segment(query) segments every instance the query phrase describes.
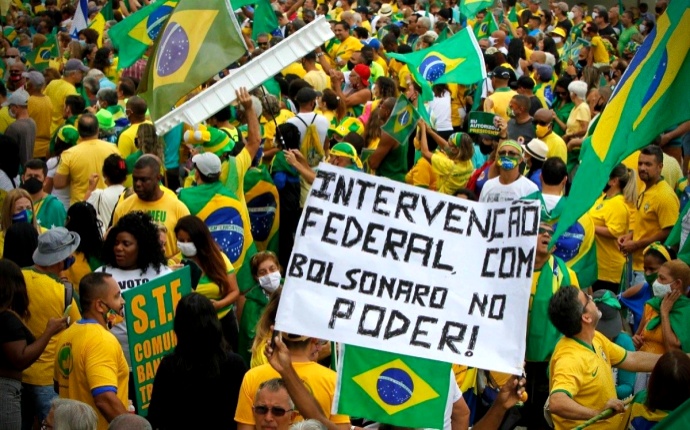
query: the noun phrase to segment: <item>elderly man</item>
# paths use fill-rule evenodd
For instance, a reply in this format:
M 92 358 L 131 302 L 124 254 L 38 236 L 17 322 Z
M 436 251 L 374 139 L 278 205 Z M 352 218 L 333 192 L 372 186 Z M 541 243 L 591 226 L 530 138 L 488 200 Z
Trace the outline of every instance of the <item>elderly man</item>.
M 298 414 L 291 399 L 283 380 L 278 378 L 275 378 L 261 383 L 255 397 L 253 412 L 257 430 L 288 430 Z
M 72 95 L 78 95 L 76 85 L 80 83 L 89 69 L 80 60 L 74 59 L 66 61 L 63 71 L 63 79 L 53 79 L 47 86 L 44 91 L 45 95 L 49 97 L 52 103 L 52 118 L 50 134 L 52 135 L 64 124 L 63 109 L 67 96 Z
M 59 398 L 54 398 L 48 415 L 42 422 L 42 428 L 49 429 L 57 429 L 64 428 L 74 430 L 93 430 L 97 424 L 97 416 L 93 409 L 85 403 L 75 400 Z

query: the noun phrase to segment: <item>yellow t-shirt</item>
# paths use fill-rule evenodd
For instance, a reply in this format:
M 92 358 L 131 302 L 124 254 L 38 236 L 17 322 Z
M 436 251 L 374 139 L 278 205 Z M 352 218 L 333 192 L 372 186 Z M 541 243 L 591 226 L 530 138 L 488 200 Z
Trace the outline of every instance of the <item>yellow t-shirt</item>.
M 10 125 L 15 122 L 15 119 L 10 116 L 9 114 L 9 110 L 8 106 L 3 106 L 5 107 L 0 108 L 0 133 L 4 133 L 9 126 Z
M 285 109 L 281 109 L 280 113 L 275 117 L 275 123 L 273 117 L 269 114 L 264 114 L 265 122 L 263 125 L 264 136 L 263 134 L 264 142 L 264 151 L 269 150 L 274 148 L 274 140 L 276 133 L 276 124 L 279 125 L 283 124 L 290 118 L 294 117 L 294 114 L 290 111 Z
M 100 173 L 105 159 L 112 154 L 119 154 L 118 148 L 113 144 L 97 139 L 82 141 L 73 147 L 68 149 L 62 153 L 56 173 L 69 177 L 70 195 L 70 205 L 83 200 L 88 188 L 89 178 L 92 173 Z M 97 189 L 105 189 L 106 187 L 100 174 Z
M 44 93 L 51 100 L 52 106 L 52 118 L 50 130 L 51 137 L 56 132 L 58 128 L 64 124 L 63 114 L 65 103 L 65 99 L 70 95 L 79 95 L 74 85 L 62 79 L 55 79 L 46 86 Z
M 312 86 L 314 90 L 319 91 L 323 91 L 326 89 L 331 87 L 330 77 L 324 72 L 320 70 L 312 70 L 304 75 L 303 79 Z
M 659 230 L 673 227 L 675 224 L 679 215 L 680 205 L 679 200 L 674 191 L 665 181 L 661 180 L 656 184 L 640 193 L 638 197 L 637 206 L 637 211 L 635 219 L 635 228 L 633 231 L 633 240 L 636 241 L 650 236 L 656 234 Z M 633 255 L 633 270 L 638 271 L 643 270 L 643 249 L 638 249 Z
M 36 338 L 40 337 L 45 330 L 46 325 L 50 318 L 61 318 L 65 311 L 65 287 L 57 278 L 52 275 L 30 268 L 22 270 L 26 285 L 27 293 L 29 297 L 29 306 L 30 318 L 24 322 Z M 41 355 L 22 375 L 22 382 L 34 385 L 45 386 L 53 386 L 53 379 L 55 358 L 58 335 L 54 335 Z M 70 322 L 74 323 L 81 318 L 76 302 L 73 297 L 69 314 Z
M 258 367 L 258 366 L 269 363 L 264 353 L 265 348 L 267 343 L 267 339 L 263 339 L 259 344 L 256 353 L 252 353 L 250 361 L 250 368 Z
M 336 386 L 337 375 L 334 371 L 315 362 L 292 362 L 297 374 L 313 395 L 327 419 L 336 424 L 350 424 L 349 417 L 344 415 L 335 415 L 330 413 Z M 245 375 L 240 390 L 237 408 L 235 416 L 235 421 L 241 424 L 255 425 L 252 408 L 256 394 L 260 384 L 271 379 L 281 377 L 268 363 L 250 369 Z M 303 417 L 298 415 L 294 422 L 302 421 Z
M 547 144 L 548 148 L 547 158 L 554 157 L 558 157 L 562 159 L 567 164 L 567 146 L 562 138 L 555 133 L 551 132 L 546 136 L 540 139 Z
M 224 296 L 221 291 L 219 286 L 214 282 L 204 273 L 201 277 L 199 281 L 195 292 L 200 294 L 206 297 L 210 300 L 221 300 Z M 221 252 L 222 257 L 226 267 L 226 273 L 230 274 L 234 273 L 233 265 L 225 254 Z M 232 305 L 230 305 L 217 311 L 218 317 L 220 319 L 224 317 L 232 309 Z
M 98 323 L 81 320 L 73 324 L 60 335 L 57 344 L 57 352 L 54 369 L 54 378 L 58 384 L 60 397 L 81 401 L 91 406 L 98 416 L 98 430 L 104 430 L 108 429 L 108 423 L 95 404 L 94 393 L 103 392 L 105 387 L 116 392 L 118 398 L 126 409 L 128 402 L 128 387 L 129 369 L 121 347 L 116 337 Z
M 591 114 L 589 106 L 585 101 L 576 106 L 571 112 L 567 120 L 566 125 L 566 134 L 571 135 L 582 131 L 581 125 L 579 121 L 584 121 L 588 123 L 591 119 Z
M 437 190 L 437 179 L 436 174 L 430 162 L 424 158 L 420 158 L 412 169 L 405 175 L 405 182 L 408 184 L 432 190 Z M 378 138 L 376 143 L 378 146 Z M 374 147 L 369 149 L 375 149 Z
M 607 199 L 603 193 L 590 210 L 589 213 L 593 221 L 595 226 L 606 226 L 608 229 L 616 238 L 611 238 L 596 234 L 595 239 L 597 247 L 598 279 L 604 281 L 617 283 L 620 282 L 622 271 L 626 261 L 625 256 L 621 253 L 616 239 L 629 231 L 629 211 L 624 197 L 620 194 Z
M 451 120 L 453 127 L 461 126 L 465 116 L 461 116 L 461 111 L 465 106 L 464 100 L 464 96 L 466 89 L 465 85 L 457 84 L 447 84 L 451 94 Z
M 644 340 L 640 351 L 658 354 L 664 354 L 668 352 L 664 344 L 664 339 L 662 325 L 660 324 L 652 330 L 649 330 L 644 326 L 642 333 Z M 646 303 L 644 307 L 642 320 L 648 322 L 653 318 L 659 316 L 659 313 Z
M 300 62 L 294 62 L 284 68 L 281 72 L 282 76 L 286 76 L 290 74 L 293 74 L 299 77 L 299 78 L 303 78 L 306 74 L 307 73 Z
M 34 121 L 36 125 L 36 136 L 33 154 L 34 158 L 44 158 L 48 157 L 49 145 L 51 137 L 50 131 L 51 125 L 52 102 L 47 96 L 35 96 L 33 95 L 29 97 L 28 108 L 28 114 Z
M 380 56 L 374 59 L 374 63 L 375 62 L 380 65 L 383 70 L 384 76 L 388 76 L 389 71 L 389 67 L 384 58 Z
M 407 89 L 408 85 L 408 76 L 411 80 L 412 78 L 411 73 L 407 64 L 404 64 L 398 71 L 397 78 L 398 76 L 398 82 L 399 88 L 403 88 Z
M 74 253 L 75 261 L 73 265 L 66 271 L 61 272 L 61 276 L 66 277 L 70 283 L 72 283 L 77 293 L 79 288 L 79 283 L 83 277 L 92 272 L 91 268 L 85 256 L 82 252 L 78 251 Z
M 137 151 L 137 148 L 135 144 L 135 139 L 137 136 L 138 129 L 141 124 L 152 124 L 151 121 L 145 121 L 141 123 L 133 124 L 121 133 L 118 139 L 117 147 L 118 147 L 121 156 L 125 159 L 130 155 Z
M 517 93 L 516 91 L 512 90 L 508 87 L 504 87 L 496 89 L 494 93 L 487 97 L 487 100 L 491 100 L 493 103 L 493 107 L 489 109 L 485 99 L 484 107 L 484 111 L 487 112 L 493 113 L 502 117 L 506 122 L 510 119 L 507 114 L 507 110 L 510 101 Z
M 173 194 L 163 192 L 163 196 L 156 201 L 151 202 L 143 201 L 135 194 L 133 194 L 119 203 L 113 216 L 113 226 L 117 223 L 121 217 L 130 212 L 137 211 L 142 211 L 148 213 L 153 219 L 153 221 L 164 224 L 167 229 L 167 241 L 165 249 L 166 257 L 171 258 L 179 253 L 174 229 L 179 219 L 190 214 L 188 208 Z
M 448 158 L 446 154 L 441 152 L 435 152 L 431 158 L 431 164 L 437 178 L 437 188 L 438 192 L 450 195 L 454 195 L 457 190 L 466 186 L 469 179 L 474 170 L 474 168 L 471 160 L 463 161 L 454 161 Z
M 342 40 L 340 44 L 335 44 L 332 48 L 327 54 L 334 62 L 339 58 L 340 58 L 342 62 L 347 62 L 355 51 L 360 51 L 363 45 L 360 40 L 352 36 L 348 36 L 343 42 Z
M 582 406 L 597 410 L 602 409 L 608 400 L 617 398 L 611 367 L 624 362 L 628 351 L 613 343 L 600 333 L 596 331 L 591 346 L 578 339 L 563 337 L 557 344 L 550 362 L 550 393 L 562 392 L 566 394 Z M 622 415 L 618 414 L 606 420 L 600 420 L 587 428 L 593 430 L 618 429 Z M 572 429 L 583 423 L 585 420 L 569 420 L 552 414 L 556 430 Z
M 600 36 L 593 36 L 591 40 L 591 46 L 594 64 L 599 63 L 610 64 L 610 56 L 602 39 Z

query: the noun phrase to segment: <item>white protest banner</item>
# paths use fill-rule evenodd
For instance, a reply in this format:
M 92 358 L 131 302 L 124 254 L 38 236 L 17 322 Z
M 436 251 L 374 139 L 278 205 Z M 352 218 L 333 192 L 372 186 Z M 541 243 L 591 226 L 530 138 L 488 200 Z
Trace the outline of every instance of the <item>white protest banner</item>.
M 540 207 L 537 201 L 481 204 L 322 163 L 319 167 L 296 233 L 296 242 L 288 268 L 276 321 L 276 330 L 381 350 L 516 374 L 521 372 L 525 352 L 527 317 L 539 222 Z

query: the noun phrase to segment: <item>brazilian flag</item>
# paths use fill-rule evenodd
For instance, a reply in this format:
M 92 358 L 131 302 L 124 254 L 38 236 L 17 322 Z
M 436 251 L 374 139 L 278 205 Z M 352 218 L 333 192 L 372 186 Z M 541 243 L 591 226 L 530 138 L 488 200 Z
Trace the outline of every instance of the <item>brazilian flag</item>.
M 50 59 L 59 57 L 59 53 L 57 41 L 54 32 L 47 36 L 46 42 L 41 45 L 30 52 L 26 59 L 30 66 L 39 71 L 44 71 L 50 65 Z
M 267 33 L 269 34 L 279 27 L 279 24 L 270 0 L 237 0 L 231 3 L 234 9 L 250 5 L 254 5 L 254 15 L 252 21 L 252 39 L 256 40 L 261 33 Z
M 626 425 L 619 428 L 628 429 L 657 429 L 662 428 L 661 424 L 656 425 L 662 421 L 669 415 L 667 411 L 657 410 L 653 411 L 648 409 L 645 405 L 647 398 L 647 391 L 644 390 L 637 393 L 624 413 L 623 422 Z M 687 428 L 690 424 L 688 420 L 682 428 Z M 680 428 L 682 427 L 666 427 L 669 428 Z
M 146 91 L 141 95 L 148 103 L 151 117 L 154 122 L 170 111 L 180 99 L 240 58 L 247 51 L 241 31 L 229 2 L 225 0 L 208 1 L 204 0 L 179 0 L 158 38 L 155 44 L 154 52 L 147 65 L 145 78 L 141 80 L 145 85 L 139 89 Z
M 556 241 L 553 254 L 563 260 L 567 266 L 577 274 L 578 282 L 581 289 L 589 288 L 598 278 L 597 248 L 595 238 L 595 225 L 590 215 L 586 213 L 565 229 L 561 237 Z M 540 218 L 543 222 L 553 225 L 557 229 L 568 203 L 568 198 L 562 197 L 555 207 L 548 211 L 541 192 L 536 192 L 524 197 L 524 200 L 539 200 L 541 207 L 541 214 Z
M 493 0 L 463 0 L 460 4 L 460 10 L 462 14 L 471 19 L 475 18 L 477 13 L 488 8 L 492 6 L 494 2 Z
M 347 344 L 340 364 L 342 369 L 338 372 L 338 390 L 336 400 L 338 413 L 360 417 L 391 425 L 418 428 L 443 428 L 445 411 L 451 379 L 451 364 L 348 345 Z
M 244 191 L 245 199 L 249 214 L 252 236 L 256 244 L 257 250 L 262 251 L 266 250 L 278 253 L 278 236 L 280 213 L 279 194 L 266 165 L 261 166 L 250 168 L 247 172 L 244 178 Z
M 490 37 L 493 32 L 499 30 L 499 27 L 493 14 L 489 11 L 482 22 L 478 23 L 474 29 L 474 34 L 478 40 Z
M 415 131 L 420 115 L 404 94 L 401 94 L 398 98 L 391 114 L 389 118 L 382 128 L 382 131 L 388 134 L 400 143 L 405 143 L 411 134 Z
M 631 154 L 652 142 L 660 133 L 677 124 L 690 120 L 690 100 L 687 96 L 687 90 L 690 86 L 690 38 L 687 30 L 690 26 L 690 0 L 674 0 L 657 20 L 655 27 L 642 44 L 617 85 L 609 102 L 601 114 L 599 123 L 590 137 L 584 140 L 581 155 L 581 163 L 570 190 L 569 205 L 563 215 L 563 222 L 555 232 L 554 241 L 560 235 L 594 204 L 607 181 L 613 168 Z
M 246 207 L 237 198 L 235 194 L 230 191 L 220 182 L 200 185 L 195 187 L 185 188 L 180 191 L 179 198 L 188 208 L 191 214 L 197 216 L 206 223 L 214 239 L 230 260 L 234 268 L 239 287 L 242 292 L 252 287 L 255 283 L 251 275 L 249 260 L 257 252 L 252 236 L 249 217 Z
M 147 49 L 152 46 L 165 22 L 168 18 L 177 4 L 177 0 L 159 0 L 140 9 L 133 14 L 127 17 L 112 27 L 108 32 L 110 38 L 119 55 L 118 69 L 129 67 L 144 55 Z
M 440 43 L 436 43 L 426 49 L 405 54 L 390 53 L 388 56 L 408 65 L 411 73 L 416 82 L 422 87 L 421 101 L 417 106 L 423 119 L 428 122 L 429 116 L 424 107 L 424 102 L 430 102 L 433 98 L 432 84 L 456 83 L 466 85 L 472 85 L 483 80 L 487 76 L 482 52 L 473 33 L 467 27 Z

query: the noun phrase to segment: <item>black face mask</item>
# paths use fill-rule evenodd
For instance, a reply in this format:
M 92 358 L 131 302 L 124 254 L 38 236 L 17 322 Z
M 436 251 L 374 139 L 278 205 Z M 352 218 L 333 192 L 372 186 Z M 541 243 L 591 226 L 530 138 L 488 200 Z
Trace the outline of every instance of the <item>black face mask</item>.
M 39 192 L 43 187 L 43 183 L 39 180 L 36 178 L 33 177 L 29 178 L 23 183 L 21 187 L 26 190 L 29 194 L 35 194 Z
M 480 152 L 484 155 L 488 155 L 493 151 L 493 147 L 492 146 L 488 146 L 483 144 L 479 144 L 479 148 Z
M 605 193 L 610 189 L 610 185 L 608 184 L 604 187 L 603 192 Z
M 596 112 L 600 112 L 604 109 L 605 105 L 604 103 L 599 103 L 595 105 L 595 110 Z
M 350 71 L 352 71 L 355 65 L 355 64 L 348 60 L 347 65 L 347 69 Z

